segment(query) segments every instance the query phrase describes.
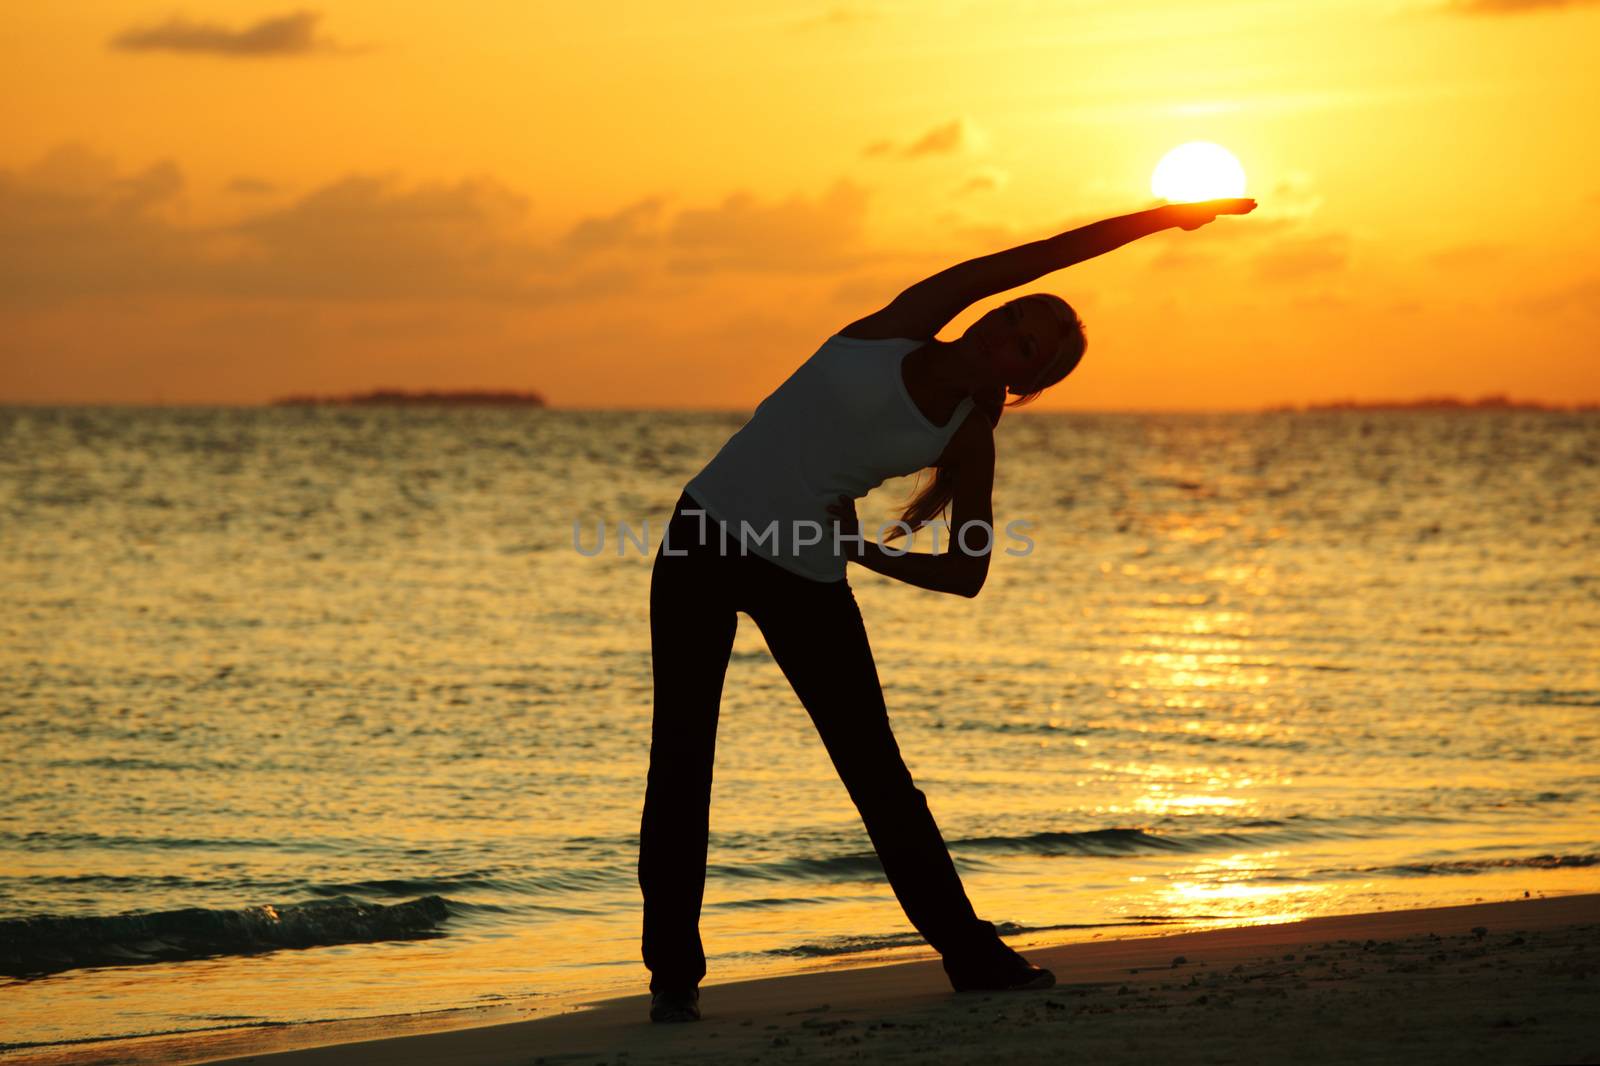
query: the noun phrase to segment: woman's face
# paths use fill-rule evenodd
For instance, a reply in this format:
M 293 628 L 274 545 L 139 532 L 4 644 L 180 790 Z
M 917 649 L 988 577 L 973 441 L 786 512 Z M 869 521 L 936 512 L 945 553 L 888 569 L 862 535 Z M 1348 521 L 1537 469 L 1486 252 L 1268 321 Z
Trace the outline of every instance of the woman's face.
M 1038 300 L 1019 300 L 1001 306 L 987 313 L 969 328 L 964 337 L 976 350 L 979 359 L 991 367 L 997 379 L 1014 395 L 1021 395 L 1028 384 L 1035 380 L 1057 350 L 1061 339 L 1060 328 L 1051 310 Z

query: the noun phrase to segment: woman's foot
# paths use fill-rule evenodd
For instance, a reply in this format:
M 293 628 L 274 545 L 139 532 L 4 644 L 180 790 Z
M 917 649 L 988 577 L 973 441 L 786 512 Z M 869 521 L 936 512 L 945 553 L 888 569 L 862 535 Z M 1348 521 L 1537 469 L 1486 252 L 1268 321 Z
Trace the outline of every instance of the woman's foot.
M 956 992 L 994 991 L 1014 991 L 1049 988 L 1056 984 L 1052 971 L 1032 964 L 1002 942 L 996 941 L 995 945 L 980 953 L 955 959 L 946 956 L 943 966 Z
M 652 1022 L 665 1022 L 669 1023 L 699 1021 L 701 1016 L 698 1004 L 699 993 L 697 988 L 663 990 L 653 993 L 650 1010 L 650 1018 Z

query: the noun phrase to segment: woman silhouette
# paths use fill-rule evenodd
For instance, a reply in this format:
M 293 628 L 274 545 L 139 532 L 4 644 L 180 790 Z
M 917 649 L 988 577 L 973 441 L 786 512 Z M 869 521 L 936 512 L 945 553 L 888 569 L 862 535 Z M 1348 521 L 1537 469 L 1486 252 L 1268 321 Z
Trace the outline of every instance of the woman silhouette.
M 721 692 L 740 611 L 750 615 L 812 720 L 865 825 L 892 888 L 914 927 L 938 952 L 954 989 L 996 991 L 1049 987 L 1055 977 L 1019 956 L 973 911 L 923 793 L 912 782 L 892 733 L 864 624 L 845 573 L 848 561 L 924 589 L 975 597 L 985 581 L 992 542 L 993 435 L 1009 392 L 1022 405 L 1072 372 L 1086 347 L 1082 324 L 1066 301 L 1044 292 L 1022 296 L 988 312 L 954 341 L 935 340 L 938 331 L 969 305 L 1166 228 L 1196 229 L 1223 214 L 1248 214 L 1254 199 L 1161 205 L 957 264 L 912 286 L 883 308 L 836 333 L 754 410 L 753 416 L 684 488 L 654 559 L 650 595 L 654 707 L 648 778 L 641 824 L 638 877 L 643 896 L 643 957 L 651 973 L 652 1021 L 698 1020 L 698 985 L 707 970 L 698 924 L 704 886 L 714 746 Z M 899 532 L 914 530 L 952 506 L 952 545 L 944 554 L 893 552 L 860 533 L 852 502 L 889 477 L 906 475 L 932 465 L 936 477 L 907 507 Z M 983 523 L 984 535 L 960 536 L 970 523 Z

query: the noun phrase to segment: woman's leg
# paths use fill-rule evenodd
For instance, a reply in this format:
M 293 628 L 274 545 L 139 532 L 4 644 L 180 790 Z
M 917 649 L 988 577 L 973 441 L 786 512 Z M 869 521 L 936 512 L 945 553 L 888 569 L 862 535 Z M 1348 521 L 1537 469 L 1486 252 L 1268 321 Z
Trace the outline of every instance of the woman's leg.
M 643 954 L 653 992 L 694 988 L 706 973 L 706 962 L 698 928 L 704 886 L 715 739 L 722 688 L 738 620 L 727 592 L 728 568 L 736 560 L 719 555 L 715 538 L 699 544 L 699 520 L 675 513 L 666 533 L 669 547 L 683 557 L 658 550 L 653 566 L 650 593 L 650 618 L 654 701 L 649 771 L 641 824 L 638 876 L 643 896 Z
M 749 612 L 759 626 L 774 657 L 810 715 L 847 790 L 861 814 L 891 886 L 913 925 L 934 948 L 947 957 L 982 950 L 998 941 L 993 925 L 976 917 L 926 800 L 907 770 L 890 727 L 885 702 L 862 618 L 848 582 L 818 583 L 769 565 L 760 595 L 751 597 Z

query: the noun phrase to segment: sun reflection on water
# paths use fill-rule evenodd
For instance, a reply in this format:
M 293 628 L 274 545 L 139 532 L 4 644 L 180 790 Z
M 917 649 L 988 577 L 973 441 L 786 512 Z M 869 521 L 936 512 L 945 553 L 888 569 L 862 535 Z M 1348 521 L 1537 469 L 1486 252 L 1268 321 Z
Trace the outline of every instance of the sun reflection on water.
M 1245 800 L 1235 797 L 1208 795 L 1189 795 L 1175 796 L 1159 794 L 1164 786 L 1152 786 L 1153 794 L 1141 797 L 1134 803 L 1134 809 L 1142 812 L 1158 814 L 1183 813 L 1214 813 L 1238 808 L 1247 805 Z
M 1294 922 L 1326 911 L 1335 898 L 1332 887 L 1300 883 L 1275 883 L 1267 879 L 1279 874 L 1292 852 L 1285 850 L 1267 850 L 1210 858 L 1173 874 L 1153 895 L 1154 904 L 1161 908 L 1161 913 L 1191 918 L 1201 922 L 1213 921 L 1234 924 L 1270 924 Z

